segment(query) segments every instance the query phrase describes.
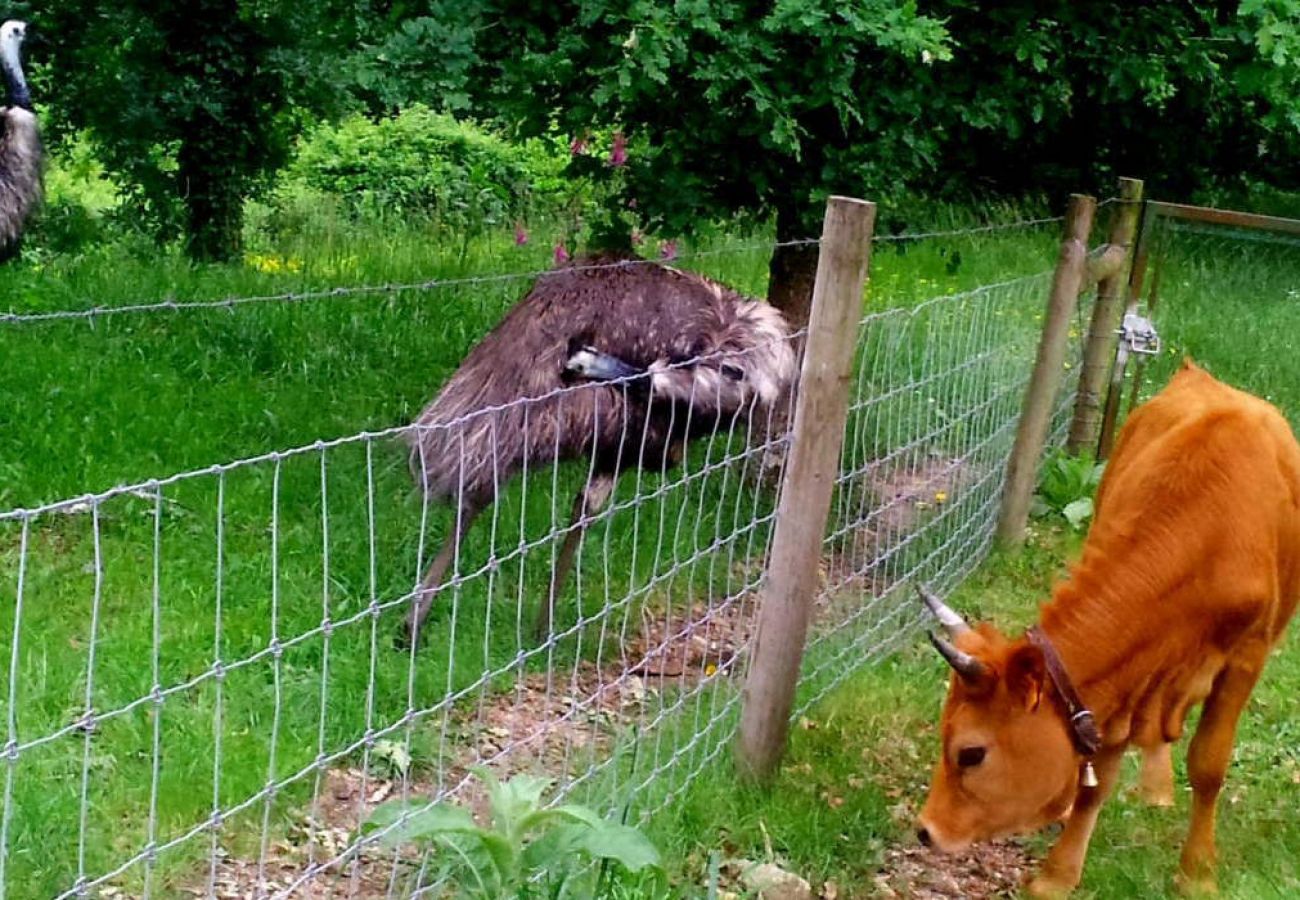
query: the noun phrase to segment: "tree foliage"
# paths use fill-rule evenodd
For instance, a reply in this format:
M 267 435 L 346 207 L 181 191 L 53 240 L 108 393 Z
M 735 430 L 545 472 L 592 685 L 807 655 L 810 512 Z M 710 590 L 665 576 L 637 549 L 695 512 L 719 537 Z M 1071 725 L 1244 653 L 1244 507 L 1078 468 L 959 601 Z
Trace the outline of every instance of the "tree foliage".
M 46 71 L 45 125 L 54 135 L 80 129 L 89 134 L 109 170 L 124 184 L 136 209 L 165 236 L 182 232 L 193 257 L 223 260 L 238 251 L 243 201 L 265 176 L 283 163 L 303 105 L 321 84 L 309 40 L 314 32 L 302 7 L 247 0 L 129 0 L 109 6 L 87 0 L 53 0 L 34 12 L 34 25 L 45 40 L 42 57 L 34 62 Z
M 109 7 L 84 0 L 51 0 L 33 10 L 22 0 L 13 11 L 28 15 L 47 44 L 32 59 L 33 78 L 52 133 L 88 130 L 108 167 L 163 233 L 187 232 L 196 256 L 221 258 L 236 250 L 240 202 L 285 160 L 291 137 L 313 116 L 350 110 L 388 116 L 419 102 L 435 110 L 501 119 L 522 135 L 563 133 L 589 151 L 575 154 L 571 172 L 604 182 L 618 193 L 597 225 L 607 239 L 639 227 L 684 234 L 700 222 L 742 214 L 776 218 L 779 238 L 815 234 L 821 201 L 831 191 L 889 199 L 908 193 L 1105 191 L 1116 173 L 1145 177 L 1153 190 L 1178 197 L 1206 185 L 1251 179 L 1300 184 L 1300 0 L 1162 0 L 1146 4 L 954 0 L 768 0 L 333 0 L 311 5 L 259 0 L 127 0 Z M 605 149 L 617 140 L 627 153 L 614 165 Z M 809 274 L 805 258 L 777 280 Z
M 478 78 L 485 103 L 529 132 L 557 123 L 574 135 L 593 129 L 624 129 L 632 143 L 626 184 L 651 224 L 682 231 L 700 219 L 739 211 L 776 212 L 781 237 L 813 233 L 819 201 L 832 190 L 887 198 L 903 191 L 1059 191 L 1092 188 L 1123 170 L 1180 193 L 1212 182 L 1268 171 L 1292 181 L 1299 128 L 1296 0 L 1245 0 L 1241 3 L 981 3 L 976 0 L 940 0 L 922 5 L 906 0 L 780 0 L 767 4 L 694 0 L 655 2 L 497 0 L 481 7 L 478 54 L 495 76 Z

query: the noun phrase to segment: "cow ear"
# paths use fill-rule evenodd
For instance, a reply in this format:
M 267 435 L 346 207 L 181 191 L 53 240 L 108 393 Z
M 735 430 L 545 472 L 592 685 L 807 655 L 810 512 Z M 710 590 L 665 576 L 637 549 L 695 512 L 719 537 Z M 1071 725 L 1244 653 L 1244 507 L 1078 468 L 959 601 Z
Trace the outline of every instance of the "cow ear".
M 1016 649 L 1011 655 L 1007 664 L 1006 684 L 1013 696 L 1021 699 L 1026 709 L 1032 711 L 1037 709 L 1042 699 L 1046 680 L 1046 664 L 1041 650 L 1033 645 L 1026 644 Z

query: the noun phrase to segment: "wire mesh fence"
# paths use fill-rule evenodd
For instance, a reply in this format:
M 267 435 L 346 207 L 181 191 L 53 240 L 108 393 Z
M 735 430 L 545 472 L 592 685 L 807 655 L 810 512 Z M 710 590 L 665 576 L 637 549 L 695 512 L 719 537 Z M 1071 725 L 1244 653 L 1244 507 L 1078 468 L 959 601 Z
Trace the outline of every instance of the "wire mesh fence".
M 32 501 L 0 513 L 6 727 L 3 818 L 0 822 L 0 894 L 7 897 L 318 896 L 387 897 L 434 892 L 438 874 L 421 855 L 384 849 L 357 827 L 386 799 L 483 804 L 474 766 L 555 777 L 557 794 L 637 819 L 652 816 L 723 755 L 734 736 L 786 437 L 772 427 L 774 408 L 752 403 L 716 420 L 679 455 L 666 445 L 619 478 L 606 504 L 571 519 L 570 504 L 596 472 L 593 455 L 560 453 L 499 476 L 494 502 L 459 542 L 419 646 L 393 646 L 422 575 L 461 514 L 412 491 L 403 427 L 364 431 L 50 503 Z M 859 326 L 851 405 L 800 702 L 810 704 L 856 668 L 905 641 L 921 615 L 902 590 L 918 577 L 944 588 L 960 582 L 990 546 L 1005 461 L 1038 336 L 1055 219 L 1022 223 L 1014 243 L 981 245 L 960 234 L 895 241 L 876 263 L 878 290 Z M 552 626 L 537 638 L 529 625 L 550 598 L 550 577 L 566 535 L 580 536 L 570 582 L 555 595 Z M 548 402 L 576 403 L 635 390 L 635 380 L 573 387 Z M 507 410 L 485 409 L 447 427 L 490 436 Z M 718 258 L 696 264 L 720 274 L 752 272 L 765 256 Z M 1006 268 L 1029 273 L 948 292 L 934 289 L 984 279 L 982 264 Z M 522 282 L 515 277 L 474 302 L 493 313 Z M 645 430 L 623 403 L 613 430 L 634 438 Z M 474 284 L 402 286 L 402 295 L 484 289 Z M 905 253 L 926 256 L 929 276 L 906 279 Z M 1063 389 L 1052 440 L 1062 438 L 1072 398 Z M 1070 358 L 1078 359 L 1087 312 L 1081 309 Z M 526 423 L 537 397 L 518 400 Z M 385 307 L 384 316 L 414 315 L 409 308 Z
M 1244 215 L 1245 225 L 1160 215 L 1158 203 L 1147 214 L 1152 220 L 1144 237 L 1150 257 L 1138 294 L 1141 300 L 1138 311 L 1154 320 L 1163 342 L 1158 354 L 1133 354 L 1125 369 L 1120 416 L 1165 384 L 1185 355 L 1203 360 L 1212 355 L 1217 374 L 1233 383 L 1252 385 L 1257 392 L 1271 400 L 1285 395 L 1294 384 L 1294 366 L 1278 365 L 1276 361 L 1293 358 L 1298 349 L 1292 325 L 1300 297 L 1300 220 L 1280 220 L 1290 231 L 1272 230 Z M 1219 211 L 1180 207 L 1188 217 Z

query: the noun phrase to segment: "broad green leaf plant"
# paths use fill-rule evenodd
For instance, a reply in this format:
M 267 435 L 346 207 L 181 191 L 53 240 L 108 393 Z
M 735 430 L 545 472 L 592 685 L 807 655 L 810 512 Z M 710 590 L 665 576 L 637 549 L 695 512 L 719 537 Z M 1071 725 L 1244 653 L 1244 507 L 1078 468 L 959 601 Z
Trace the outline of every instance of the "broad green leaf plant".
M 582 898 L 608 895 L 631 876 L 650 888 L 649 896 L 664 896 L 660 855 L 652 843 L 638 829 L 602 818 L 590 808 L 578 805 L 545 806 L 543 799 L 552 779 L 520 774 L 503 783 L 490 771 L 480 767 L 474 771 L 487 788 L 490 805 L 490 824 L 481 827 L 466 808 L 447 802 L 430 804 L 416 800 L 392 801 L 376 808 L 361 830 L 377 837 L 380 845 L 391 848 L 407 845 L 433 850 L 442 875 L 454 886 L 458 896 L 480 900 L 506 900 L 510 898 Z
M 1094 512 L 1094 495 L 1104 473 L 1105 463 L 1097 463 L 1087 453 L 1076 457 L 1062 452 L 1058 452 L 1045 460 L 1033 509 L 1035 514 L 1041 516 L 1058 515 L 1065 519 L 1072 528 L 1079 529 L 1089 522 Z

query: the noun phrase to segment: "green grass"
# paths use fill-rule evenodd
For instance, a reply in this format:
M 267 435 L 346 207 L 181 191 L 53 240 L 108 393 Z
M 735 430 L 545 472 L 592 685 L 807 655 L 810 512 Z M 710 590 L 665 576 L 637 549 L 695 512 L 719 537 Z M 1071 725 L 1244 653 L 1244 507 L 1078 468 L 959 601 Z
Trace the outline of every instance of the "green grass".
M 761 860 L 770 853 L 815 884 L 834 880 L 843 896 L 869 895 L 887 845 L 910 840 L 938 750 L 937 722 L 948 671 L 922 640 L 902 652 L 860 671 L 808 713 L 805 727 L 794 728 L 789 757 L 771 791 L 737 787 L 725 764 L 705 773 L 658 824 L 656 835 L 676 861 L 683 890 L 702 884 L 710 853 Z M 1181 237 L 1173 243 L 1163 273 L 1158 323 L 1166 343 L 1165 352 L 1149 366 L 1143 396 L 1160 389 L 1186 353 L 1220 377 L 1277 403 L 1294 425 L 1300 423 L 1300 367 L 1293 365 L 1300 326 L 1300 245 L 1262 245 L 1223 234 Z M 1300 643 L 1292 632 L 1269 664 L 1244 716 L 1223 797 L 1219 838 L 1222 897 L 1246 899 L 1296 896 L 1300 889 L 1300 818 L 1296 814 L 1300 781 Z M 1128 759 L 1124 781 L 1101 815 L 1078 894 L 1085 898 L 1178 896 L 1173 883 L 1178 851 L 1187 826 L 1190 796 L 1181 751 L 1175 751 L 1180 793 L 1175 810 L 1144 807 L 1128 788 L 1136 782 L 1137 758 Z M 951 599 L 971 618 L 993 620 L 1007 630 L 1026 626 L 1083 539 L 1062 524 L 1038 523 L 1024 552 L 994 555 Z M 1051 841 L 1040 835 L 1030 843 L 1040 858 Z
M 652 832 L 679 866 L 678 875 L 684 885 L 699 885 L 710 853 L 763 860 L 770 849 L 783 865 L 814 882 L 835 881 L 842 896 L 868 895 L 888 844 L 914 840 L 915 820 L 938 750 L 937 719 L 946 689 L 947 670 L 926 643 L 919 640 L 893 657 L 857 673 L 794 727 L 790 752 L 771 791 L 738 786 L 722 767 L 701 777 Z M 1300 844 L 1300 822 L 1294 814 L 1300 767 L 1300 727 L 1294 699 L 1300 691 L 1300 648 L 1293 637 L 1271 661 L 1243 719 L 1223 799 L 1219 836 L 1222 897 L 1246 899 L 1293 896 L 1300 887 L 1300 866 L 1293 849 Z M 1172 883 L 1190 804 L 1190 790 L 1182 787 L 1174 810 L 1144 807 L 1130 789 L 1136 782 L 1137 758 L 1129 758 L 1121 786 L 1102 812 L 1077 897 L 1178 896 Z M 971 618 L 988 618 L 1008 629 L 1026 626 L 1068 557 L 1077 552 L 1083 538 L 1063 525 L 1036 525 L 1024 552 L 996 555 L 951 598 Z M 1040 835 L 1030 845 L 1041 856 L 1051 841 Z M 1182 755 L 1176 752 L 1176 778 L 1186 784 Z
M 410 742 L 419 768 L 437 773 L 449 731 L 439 699 L 497 672 L 486 686 L 504 689 L 517 674 L 615 650 L 588 625 L 548 653 L 519 661 L 530 644 L 519 632 L 545 588 L 551 549 L 543 543 L 467 584 L 435 613 L 417 663 L 388 647 L 399 614 L 365 616 L 368 605 L 401 596 L 450 524 L 449 510 L 422 507 L 395 442 L 377 439 L 328 450 L 324 479 L 319 451 L 168 485 L 159 512 L 150 496 L 120 495 L 100 507 L 98 619 L 95 625 L 92 706 L 100 717 L 163 688 L 199 679 L 198 685 L 101 720 L 89 738 L 79 729 L 25 751 L 14 766 L 6 878 L 10 896 L 48 896 L 72 885 L 82 852 L 90 879 L 114 867 L 145 846 L 152 818 L 160 843 L 206 819 L 215 793 L 223 808 L 253 796 L 272 778 L 309 774 L 225 825 L 222 845 L 254 856 L 265 816 L 274 835 L 314 788 L 309 766 L 319 753 L 346 752 L 367 730 L 392 726 L 410 708 L 436 710 L 392 735 Z M 33 505 L 409 421 L 472 345 L 527 287 L 526 279 L 413 291 L 48 323 L 0 324 L 0 509 Z M 243 265 L 194 267 L 175 255 L 127 240 L 77 255 L 38 254 L 5 272 L 8 307 L 16 311 L 80 309 L 162 299 L 203 300 L 368 283 L 409 282 L 539 270 L 549 266 L 550 242 L 543 228 L 521 249 L 505 233 L 462 243 L 433 228 L 371 227 L 323 216 L 276 240 L 259 234 Z M 570 588 L 559 622 L 591 614 L 602 587 L 615 597 L 654 604 L 727 595 L 755 573 L 764 530 L 739 527 L 770 510 L 770 499 L 726 468 L 701 478 L 676 474 L 640 509 L 638 529 L 616 514 L 594 528 L 581 560 L 587 589 Z M 17 738 L 22 744 L 66 728 L 84 713 L 96 580 L 96 528 L 84 512 L 33 519 L 28 535 L 17 671 Z M 1045 269 L 1054 255 L 1051 227 L 879 248 L 871 308 L 882 309 Z M 563 520 L 583 471 L 567 466 L 504 492 L 492 524 L 480 524 L 465 547 L 467 566 L 485 565 L 494 527 L 499 548 L 539 539 Z M 756 294 L 765 289 L 767 235 L 708 238 L 703 251 L 754 243 L 759 248 L 683 262 Z M 153 889 L 190 885 L 209 844 L 205 835 L 159 855 Z M 0 524 L 0 591 L 14 597 L 23 545 L 20 527 Z M 652 768 L 689 740 L 694 706 L 655 737 Z M 277 662 L 265 652 L 274 632 L 282 642 L 313 633 L 327 611 L 332 620 L 352 619 L 325 642 L 318 635 L 286 648 Z M 723 550 L 667 577 L 666 570 L 697 555 L 713 534 L 731 535 Z M 653 474 L 621 484 L 616 503 L 657 490 L 662 479 Z M 11 647 L 17 613 L 11 600 L 0 611 L 0 644 Z M 923 332 L 901 336 L 911 355 L 905 375 L 924 363 Z M 690 473 L 723 452 L 722 438 L 693 450 Z M 260 655 L 218 681 L 209 675 L 214 657 L 227 663 Z M 897 416 L 919 428 L 936 415 L 929 405 Z M 139 890 L 146 873 L 136 865 L 120 881 Z M 2 654 L 0 685 L 10 682 L 9 653 Z M 154 793 L 154 741 L 162 748 Z M 704 746 L 686 758 L 703 765 Z M 1032 305 L 1018 323 L 1032 328 Z
M 25 752 L 15 766 L 6 878 L 10 897 L 48 897 L 76 878 L 83 778 L 88 798 L 84 870 L 93 879 L 145 845 L 153 806 L 160 841 L 202 822 L 213 803 L 237 804 L 276 779 L 308 768 L 319 751 L 346 751 L 369 727 L 380 729 L 497 670 L 488 687 L 505 690 L 516 674 L 615 651 L 586 626 L 550 653 L 519 662 L 525 625 L 548 577 L 550 548 L 542 544 L 461 588 L 455 604 L 436 609 L 418 664 L 388 648 L 397 612 L 372 622 L 365 609 L 402 595 L 450 524 L 449 510 L 421 506 L 395 443 L 382 439 L 328 450 L 323 487 L 319 452 L 230 472 L 221 481 L 207 474 L 167 488 L 160 515 L 149 497 L 119 496 L 101 508 L 102 571 L 92 705 L 101 715 L 150 693 L 155 626 L 158 630 L 157 682 L 167 688 L 205 675 L 216 655 L 228 663 L 266 650 L 273 621 L 281 641 L 312 632 L 324 616 L 356 619 L 325 642 L 317 637 L 229 673 L 219 687 L 214 679 L 102 722 L 89 742 L 80 730 Z M 29 506 L 280 449 L 406 423 L 528 284 L 527 279 L 424 290 L 42 324 L 0 325 L 0 508 Z M 804 875 L 866 887 L 884 844 L 911 830 L 903 808 L 923 796 L 942 677 L 929 653 L 911 650 L 855 676 L 811 714 L 777 793 L 738 791 L 727 773 L 725 739 L 734 724 L 735 687 L 725 681 L 666 721 L 584 789 L 589 802 L 623 796 L 630 772 L 647 773 L 687 748 L 651 789 L 669 810 L 655 826 L 680 876 L 695 883 L 712 849 L 755 855 L 767 835 Z M 34 312 L 163 299 L 200 300 L 371 283 L 409 282 L 546 269 L 552 243 L 543 228 L 521 249 L 505 233 L 463 242 L 432 227 L 362 225 L 324 215 L 255 237 L 244 265 L 200 267 L 129 239 L 77 255 L 40 254 L 4 272 L 8 308 Z M 615 503 L 664 488 L 640 509 L 638 529 L 619 513 L 595 526 L 581 558 L 585 589 L 570 588 L 559 617 L 566 626 L 608 594 L 655 606 L 732 595 L 757 571 L 765 530 L 739 528 L 771 507 L 730 469 L 702 476 L 626 479 Z M 1185 349 L 1226 377 L 1273 398 L 1296 420 L 1300 383 L 1292 358 L 1295 270 L 1283 253 L 1224 242 L 1185 248 L 1165 277 L 1163 328 L 1170 350 L 1152 369 L 1158 385 Z M 1030 291 L 1009 307 L 974 296 L 874 330 L 858 361 L 867 393 L 950 366 L 975 346 L 1005 348 L 970 380 L 944 380 L 854 417 L 845 463 L 857 466 L 927 434 L 1026 351 L 1041 299 Z M 37 519 L 29 532 L 15 709 L 20 742 L 54 733 L 83 714 L 95 567 L 94 531 L 86 513 Z M 1297 670 L 1294 649 L 1269 671 L 1257 700 L 1271 721 L 1239 742 L 1240 766 L 1261 781 L 1230 808 L 1241 827 L 1225 825 L 1225 848 L 1251 861 L 1240 876 L 1261 885 L 1296 877 L 1279 848 L 1298 842 L 1286 806 L 1296 743 L 1293 703 Z M 1050 268 L 1054 255 L 1053 228 L 877 246 L 869 308 L 876 312 Z M 1166 887 L 1169 840 L 1183 820 L 1117 806 L 1103 821 L 1085 885 L 1098 897 Z M 494 520 L 500 548 L 539 539 L 564 520 L 583 471 L 572 465 L 504 492 Z M 958 597 L 973 611 L 1023 616 L 1065 548 L 1050 541 L 1030 555 L 996 562 Z M 756 294 L 765 290 L 767 234 L 714 234 L 697 249 L 761 245 L 683 262 Z M 274 837 L 314 788 L 311 774 L 227 825 L 222 845 L 254 857 L 266 814 Z M 425 778 L 438 773 L 450 732 L 441 709 L 393 735 L 408 742 Z M 11 647 L 21 529 L 0 523 L 0 645 Z M 165 893 L 191 883 L 209 847 L 206 834 L 160 856 L 151 886 Z M 740 434 L 694 449 L 688 473 L 744 443 Z M 468 566 L 486 563 L 493 524 L 480 524 L 464 549 Z M 713 534 L 734 536 L 721 550 L 666 578 L 663 571 L 699 554 Z M 960 420 L 944 429 L 944 438 L 964 446 L 990 424 Z M 908 570 L 942 546 L 936 539 L 907 546 L 897 565 Z M 813 652 L 838 677 L 858 659 L 837 660 L 844 639 Z M 158 622 L 153 615 L 155 538 L 160 549 Z M 156 797 L 152 793 L 155 734 L 162 749 Z M 136 865 L 120 882 L 139 890 L 145 873 Z M 954 505 L 953 522 L 969 519 L 975 507 Z M 216 574 L 220 562 L 222 612 L 218 637 Z M 9 684 L 9 653 L 0 662 L 0 686 Z

